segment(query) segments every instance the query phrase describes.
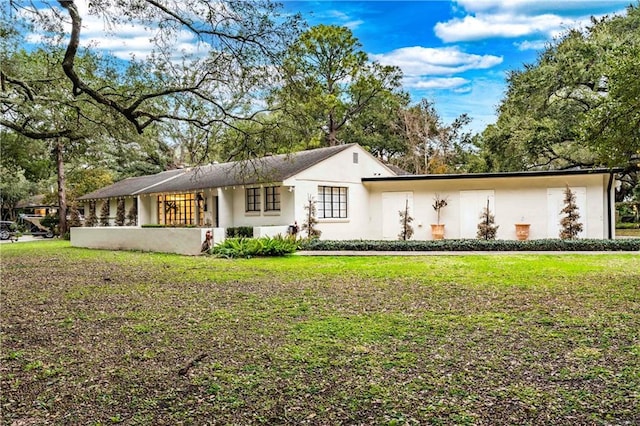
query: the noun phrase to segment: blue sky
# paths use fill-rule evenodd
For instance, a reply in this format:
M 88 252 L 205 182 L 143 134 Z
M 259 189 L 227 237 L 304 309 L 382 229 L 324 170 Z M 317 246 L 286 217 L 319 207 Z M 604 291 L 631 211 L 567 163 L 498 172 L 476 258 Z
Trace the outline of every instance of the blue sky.
M 626 5 L 639 0 L 447 0 L 413 1 L 307 1 L 281 0 L 287 13 L 300 13 L 309 25 L 326 24 L 345 26 L 351 29 L 370 58 L 384 64 L 400 66 L 404 74 L 403 88 L 411 94 L 414 103 L 425 97 L 433 102 L 446 124 L 465 112 L 473 119 L 469 129 L 477 133 L 496 120 L 496 109 L 506 89 L 505 78 L 509 70 L 521 69 L 525 63 L 533 63 L 543 46 L 570 28 L 582 28 L 589 23 L 591 17 L 625 13 Z M 87 14 L 88 1 L 76 1 L 84 20 L 80 44 L 103 49 L 124 60 L 133 56 L 141 58 L 149 54 L 152 45 L 149 40 L 155 30 L 135 21 L 125 26 L 119 26 L 106 34 L 104 21 L 100 17 Z M 205 52 L 208 48 L 188 32 L 179 32 L 174 50 L 189 53 Z M 39 35 L 31 34 L 26 37 L 27 42 L 38 42 Z
M 290 12 L 300 12 L 309 25 L 328 24 L 345 26 L 351 29 L 371 58 L 385 64 L 400 66 L 405 76 L 404 87 L 416 102 L 424 97 L 435 102 L 437 109 L 445 122 L 449 122 L 465 112 L 473 119 L 469 129 L 479 132 L 496 120 L 495 111 L 506 89 L 505 78 L 508 71 L 522 68 L 524 63 L 534 63 L 541 48 L 570 28 L 583 27 L 588 24 L 591 16 L 622 14 L 631 0 L 563 0 L 440 0 L 436 1 L 283 1 L 285 9 Z

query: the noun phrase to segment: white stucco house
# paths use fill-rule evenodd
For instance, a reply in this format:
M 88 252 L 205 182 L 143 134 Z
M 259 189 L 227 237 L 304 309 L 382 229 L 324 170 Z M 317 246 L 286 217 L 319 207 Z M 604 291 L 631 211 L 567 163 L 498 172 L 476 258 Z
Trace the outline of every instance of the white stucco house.
M 223 163 L 164 172 L 153 175 L 126 179 L 81 197 L 82 202 L 96 201 L 98 211 L 102 203 L 109 203 L 111 218 L 115 217 L 118 199 L 124 199 L 127 212 L 135 202 L 137 209 L 137 226 L 114 227 L 72 228 L 71 241 L 73 246 L 116 249 L 132 249 L 197 254 L 206 229 L 213 229 L 215 243 L 224 238 L 226 228 L 245 226 L 253 227 L 255 236 L 282 234 L 295 222 L 302 225 L 309 198 L 315 199 L 321 239 L 396 239 L 400 231 L 399 212 L 407 206 L 414 221 L 414 239 L 431 239 L 430 224 L 436 222 L 436 213 L 432 207 L 435 194 L 447 200 L 447 206 L 441 210 L 440 222 L 445 224 L 445 238 L 475 238 L 481 211 L 488 204 L 498 226 L 498 239 L 516 239 L 515 223 L 530 224 L 530 239 L 558 238 L 565 186 L 569 186 L 575 194 L 584 229 L 580 238 L 614 238 L 614 172 L 606 169 L 443 175 L 400 175 L 355 143 L 257 159 L 253 161 Z M 167 228 L 152 228 L 148 225 L 167 225 Z

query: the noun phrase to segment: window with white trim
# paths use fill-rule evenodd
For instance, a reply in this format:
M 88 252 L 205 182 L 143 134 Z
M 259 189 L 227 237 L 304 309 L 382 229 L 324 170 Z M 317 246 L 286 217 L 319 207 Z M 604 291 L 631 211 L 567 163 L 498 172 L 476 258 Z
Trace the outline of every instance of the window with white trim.
M 348 192 L 346 187 L 318 186 L 318 202 L 317 204 L 318 218 L 347 218 L 348 209 L 347 208 Z
M 261 206 L 261 202 L 260 197 L 261 189 L 258 187 L 254 188 L 246 188 L 245 193 L 246 203 L 246 207 L 245 212 L 260 212 Z
M 265 211 L 280 211 L 280 186 L 270 186 L 265 188 Z

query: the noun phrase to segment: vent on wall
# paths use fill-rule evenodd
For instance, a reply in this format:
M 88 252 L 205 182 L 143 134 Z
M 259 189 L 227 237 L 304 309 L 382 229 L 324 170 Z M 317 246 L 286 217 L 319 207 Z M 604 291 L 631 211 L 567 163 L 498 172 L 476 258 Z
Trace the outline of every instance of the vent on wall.
M 354 164 L 358 164 L 358 154 L 359 153 L 355 152 L 353 154 L 353 162 Z

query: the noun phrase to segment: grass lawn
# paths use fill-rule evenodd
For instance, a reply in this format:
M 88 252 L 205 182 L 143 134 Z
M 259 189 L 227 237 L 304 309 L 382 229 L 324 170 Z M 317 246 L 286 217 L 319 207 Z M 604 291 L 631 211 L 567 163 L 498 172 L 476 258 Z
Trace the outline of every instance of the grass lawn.
M 189 424 L 272 424 L 355 425 L 444 424 L 515 425 L 532 424 L 640 425 L 640 254 L 516 254 L 481 256 L 369 257 L 297 257 L 243 260 L 77 249 L 64 242 L 36 242 L 1 245 L 1 424 L 162 425 Z

